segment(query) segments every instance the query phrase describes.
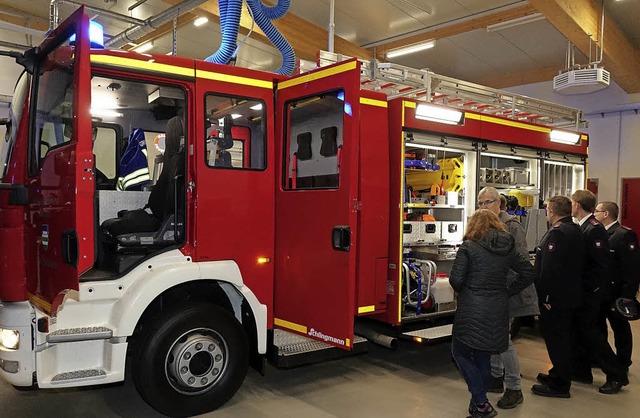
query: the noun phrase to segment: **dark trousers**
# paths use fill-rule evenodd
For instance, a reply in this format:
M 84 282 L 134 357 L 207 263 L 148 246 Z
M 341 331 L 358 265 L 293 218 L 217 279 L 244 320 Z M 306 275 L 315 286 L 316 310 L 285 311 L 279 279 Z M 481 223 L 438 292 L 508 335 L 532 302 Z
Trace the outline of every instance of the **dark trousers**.
M 616 352 L 616 356 L 620 365 L 626 372 L 632 363 L 631 359 L 633 346 L 633 338 L 631 328 L 629 322 L 612 308 L 614 301 L 609 301 L 601 306 L 599 321 L 599 327 L 605 336 L 608 334 L 607 319 L 613 332 Z
M 470 347 L 459 341 L 454 337 L 452 340 L 452 354 L 468 386 L 468 389 L 472 396 L 471 401 L 476 405 L 482 405 L 488 402 L 487 391 L 490 376 L 491 366 L 490 362 L 491 354 L 489 351 L 477 350 Z
M 554 389 L 562 391 L 568 391 L 571 385 L 572 363 L 572 344 L 571 333 L 574 311 L 570 309 L 564 309 L 552 308 L 548 311 L 542 304 L 540 307 L 540 320 L 541 332 L 544 339 L 551 362 L 553 366 L 549 371 L 550 381 L 550 386 Z
M 576 310 L 574 331 L 573 374 L 582 377 L 588 377 L 592 376 L 591 369 L 591 360 L 595 359 L 607 377 L 607 380 L 620 380 L 626 375 L 617 358 L 610 346 L 605 335 L 601 330 L 599 318 L 601 305 L 601 297 L 597 294 L 589 293 L 585 293 L 583 299 L 583 305 Z

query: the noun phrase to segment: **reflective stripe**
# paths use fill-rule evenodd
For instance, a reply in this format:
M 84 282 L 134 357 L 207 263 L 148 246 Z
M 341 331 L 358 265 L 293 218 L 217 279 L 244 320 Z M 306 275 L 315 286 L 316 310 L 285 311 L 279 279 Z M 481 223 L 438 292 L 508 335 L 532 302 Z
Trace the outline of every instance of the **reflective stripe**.
M 366 105 L 368 105 L 380 107 L 387 108 L 388 106 L 387 102 L 385 101 L 378 100 L 361 97 L 360 99 L 360 103 Z
M 373 312 L 375 311 L 375 305 L 372 305 L 368 306 L 358 307 L 358 313 L 360 314 L 364 313 Z
M 322 70 L 302 76 L 288 80 L 282 82 L 278 84 L 278 89 L 280 90 L 291 87 L 301 84 L 316 80 L 334 75 L 351 70 L 356 68 L 357 61 L 353 61 L 334 67 Z
M 208 71 L 200 70 L 196 70 L 196 77 L 201 78 L 224 82 L 245 85 L 269 89 L 273 89 L 273 82 L 245 77 L 237 76 L 226 74 Z
M 529 130 L 545 133 L 550 133 L 551 129 L 547 127 L 531 125 L 511 120 L 507 120 L 489 116 L 485 115 L 480 115 L 472 113 L 465 112 L 465 118 L 478 120 L 482 122 L 486 122 L 524 129 Z
M 191 78 L 195 78 L 195 71 L 193 68 L 183 67 L 167 64 L 158 63 L 153 60 L 145 61 L 137 59 L 127 58 L 108 55 L 96 54 L 92 54 L 90 58 L 93 63 L 143 70 L 155 72 L 172 74 L 176 75 L 185 76 Z
M 284 320 L 276 318 L 274 318 L 274 324 L 281 327 L 286 328 L 302 333 L 306 334 L 307 332 L 307 327 L 302 325 L 297 324 Z
M 116 188 L 121 191 L 125 190 L 129 187 L 145 182 L 150 180 L 149 172 L 149 168 L 143 168 L 135 171 L 123 177 L 120 177 L 117 182 Z

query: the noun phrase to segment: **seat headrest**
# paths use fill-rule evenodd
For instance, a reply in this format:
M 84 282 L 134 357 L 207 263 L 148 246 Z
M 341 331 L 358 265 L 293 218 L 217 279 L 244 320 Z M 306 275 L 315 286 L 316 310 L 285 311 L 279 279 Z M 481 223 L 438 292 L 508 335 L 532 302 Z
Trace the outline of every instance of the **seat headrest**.
M 183 135 L 183 125 L 181 120 L 179 116 L 175 116 L 168 121 L 166 129 L 165 138 L 165 155 L 177 154 L 180 149 L 180 142 Z

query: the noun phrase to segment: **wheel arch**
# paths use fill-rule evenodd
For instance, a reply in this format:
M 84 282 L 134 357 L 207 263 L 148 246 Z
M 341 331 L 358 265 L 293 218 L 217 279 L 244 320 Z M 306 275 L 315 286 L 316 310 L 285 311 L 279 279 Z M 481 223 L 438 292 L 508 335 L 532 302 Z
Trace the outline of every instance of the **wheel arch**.
M 235 316 L 244 328 L 253 349 L 263 355 L 266 351 L 267 307 L 261 304 L 251 290 L 243 284 L 242 276 L 236 263 L 232 261 L 215 261 L 202 263 L 190 263 L 185 266 L 166 270 L 146 279 L 138 280 L 115 305 L 112 311 L 111 321 L 120 336 L 133 336 L 147 320 L 151 319 L 164 310 L 189 301 L 206 301 L 222 307 Z

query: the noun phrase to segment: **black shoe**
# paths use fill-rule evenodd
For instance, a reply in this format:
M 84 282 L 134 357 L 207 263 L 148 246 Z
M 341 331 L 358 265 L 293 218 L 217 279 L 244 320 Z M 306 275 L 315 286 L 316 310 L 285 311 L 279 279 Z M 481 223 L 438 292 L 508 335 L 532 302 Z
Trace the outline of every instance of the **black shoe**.
M 491 376 L 487 390 L 488 392 L 495 393 L 502 393 L 504 392 L 503 377 L 495 377 Z
M 550 378 L 549 374 L 542 373 L 538 373 L 537 378 L 536 376 L 537 381 L 544 385 L 549 385 L 551 381 L 551 376 Z
M 626 372 L 620 380 L 620 384 L 621 382 L 622 386 L 627 386 L 629 383 L 628 375 Z
M 497 407 L 503 409 L 510 409 L 514 408 L 518 405 L 523 403 L 523 395 L 521 390 L 514 390 L 506 389 L 504 395 L 497 402 Z
M 572 381 L 585 384 L 589 384 L 589 385 L 593 383 L 593 376 L 591 375 L 584 375 L 572 374 L 571 379 Z
M 621 382 L 614 380 L 607 380 L 605 384 L 599 388 L 599 392 L 605 394 L 613 394 L 617 393 L 622 389 L 623 385 Z
M 560 390 L 556 389 L 544 384 L 538 385 L 533 385 L 531 389 L 534 394 L 541 396 L 559 398 L 570 398 L 571 396 L 569 390 Z

